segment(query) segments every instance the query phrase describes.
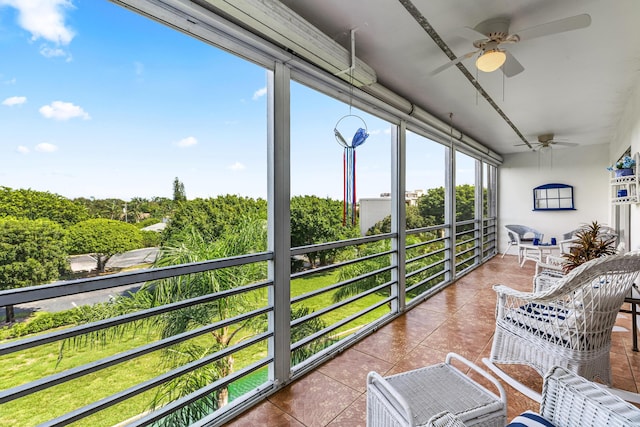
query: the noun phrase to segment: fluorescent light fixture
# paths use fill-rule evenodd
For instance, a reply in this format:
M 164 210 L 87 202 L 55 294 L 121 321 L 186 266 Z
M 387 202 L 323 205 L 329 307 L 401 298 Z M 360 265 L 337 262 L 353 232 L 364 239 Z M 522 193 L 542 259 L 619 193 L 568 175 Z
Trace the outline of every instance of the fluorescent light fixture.
M 496 70 L 502 66 L 506 60 L 506 55 L 504 51 L 496 48 L 484 52 L 476 61 L 476 65 L 478 69 L 484 72 L 491 72 Z
M 356 58 L 352 71 L 344 72 L 352 67 L 351 60 L 351 53 L 280 2 L 271 0 L 206 0 L 206 3 L 234 20 L 249 30 L 278 44 L 315 65 L 347 81 L 352 81 L 355 86 L 366 86 L 376 82 L 377 78 L 375 71 L 364 62 Z

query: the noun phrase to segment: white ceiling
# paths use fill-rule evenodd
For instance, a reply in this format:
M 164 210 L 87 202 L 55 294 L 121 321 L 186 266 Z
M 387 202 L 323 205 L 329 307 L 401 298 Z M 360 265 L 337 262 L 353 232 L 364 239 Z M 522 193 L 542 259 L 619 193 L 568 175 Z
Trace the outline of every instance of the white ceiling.
M 456 35 L 456 31 L 465 26 L 472 28 L 486 19 L 502 16 L 511 18 L 510 33 L 548 22 L 584 13 L 591 15 L 591 25 L 586 28 L 505 45 L 525 68 L 524 72 L 510 78 L 503 77 L 501 70 L 491 73 L 476 72 L 473 57 L 462 62 L 527 140 L 535 142 L 539 134 L 553 133 L 557 139 L 584 145 L 608 143 L 615 134 L 618 119 L 633 88 L 639 84 L 640 52 L 640 0 L 412 0 L 413 4 L 458 57 L 474 49 L 470 42 Z M 519 136 L 476 90 L 459 69 L 454 66 L 434 76 L 428 73 L 450 60 L 411 15 L 399 0 L 281 0 L 285 4 L 349 50 L 349 31 L 356 27 L 356 56 L 375 69 L 380 83 L 444 121 L 449 122 L 449 113 L 453 113 L 454 125 L 463 132 L 500 154 L 527 151 Z

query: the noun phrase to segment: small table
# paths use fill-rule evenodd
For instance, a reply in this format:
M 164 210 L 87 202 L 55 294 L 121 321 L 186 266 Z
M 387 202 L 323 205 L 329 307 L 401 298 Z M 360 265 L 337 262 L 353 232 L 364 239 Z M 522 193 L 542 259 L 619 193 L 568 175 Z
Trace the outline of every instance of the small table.
M 369 372 L 367 379 L 367 427 L 412 426 L 424 426 L 445 411 L 454 414 L 467 426 L 487 427 L 502 426 L 506 425 L 506 394 L 499 381 L 477 366 L 463 357 L 454 353 L 449 353 L 446 357 L 445 362 L 390 376 L 384 378 L 375 372 Z M 452 359 L 459 361 L 469 369 L 481 375 L 492 383 L 498 393 L 491 392 L 451 364 Z
M 547 255 L 551 254 L 553 250 L 559 250 L 559 245 L 543 244 L 536 245 L 532 244 L 520 244 L 519 247 L 522 252 L 522 256 L 521 267 L 523 266 L 526 260 L 531 260 L 535 262 L 541 262 L 546 251 Z

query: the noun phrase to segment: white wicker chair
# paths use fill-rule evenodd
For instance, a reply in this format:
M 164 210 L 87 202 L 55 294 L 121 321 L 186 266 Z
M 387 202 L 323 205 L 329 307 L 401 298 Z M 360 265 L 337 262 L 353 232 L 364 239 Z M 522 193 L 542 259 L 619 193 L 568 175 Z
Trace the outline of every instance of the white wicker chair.
M 626 402 L 599 386 L 561 367 L 554 367 L 545 376 L 539 413 L 556 427 L 621 427 L 640 426 L 640 409 Z M 450 424 L 432 424 L 436 426 L 458 427 L 466 425 L 454 415 L 449 413 L 442 413 L 437 419 Z
M 511 246 L 517 246 L 518 252 L 518 262 L 520 264 L 523 253 L 523 249 L 519 246 L 523 243 L 531 243 L 536 238 L 542 241 L 544 236 L 544 234 L 530 227 L 522 225 L 504 225 L 509 240 L 508 245 L 502 255 L 502 259 Z
M 514 380 L 494 365 L 494 363 L 529 365 L 542 375 L 554 366 L 562 366 L 588 379 L 598 378 L 607 385 L 611 385 L 610 357 L 611 335 L 617 314 L 640 271 L 640 254 L 627 255 L 614 255 L 595 259 L 581 265 L 565 276 L 554 282 L 544 291 L 531 293 L 518 291 L 502 285 L 493 286 L 499 297 L 496 318 L 496 328 L 489 360 L 484 361 L 492 370 L 512 385 Z M 539 395 L 534 392 L 530 393 L 518 387 L 520 391 L 539 401 Z

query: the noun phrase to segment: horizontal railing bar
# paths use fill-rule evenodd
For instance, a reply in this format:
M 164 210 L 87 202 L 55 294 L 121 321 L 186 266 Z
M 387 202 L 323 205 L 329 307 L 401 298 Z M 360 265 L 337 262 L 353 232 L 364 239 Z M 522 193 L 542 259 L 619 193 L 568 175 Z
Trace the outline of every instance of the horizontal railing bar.
M 374 293 L 380 290 L 390 286 L 396 282 L 390 281 L 372 288 L 353 296 L 323 308 L 291 321 L 291 326 L 294 327 L 307 321 L 321 316 L 336 309 L 347 305 L 351 303 Z
M 406 278 L 409 278 L 414 276 L 422 272 L 427 269 L 436 267 L 448 261 L 448 259 L 444 259 L 435 262 L 426 267 L 422 267 L 418 269 L 406 273 Z
M 291 304 L 296 303 L 313 297 L 345 286 L 359 281 L 391 270 L 395 268 L 394 266 L 388 266 L 377 270 L 363 274 L 347 280 L 312 291 L 306 293 L 295 297 L 291 299 Z
M 424 272 L 433 268 L 439 264 L 435 263 L 427 266 L 424 266 L 406 273 L 406 278 L 409 278 Z M 444 260 L 441 260 L 440 263 L 444 262 Z
M 456 227 L 461 227 L 459 226 L 474 224 L 479 223 L 479 220 L 475 219 L 469 219 L 471 220 L 457 221 L 456 222 Z
M 253 254 L 194 263 L 121 273 L 93 278 L 78 279 L 70 282 L 60 282 L 23 288 L 0 291 L 0 306 L 13 305 L 88 292 L 161 279 L 177 276 L 197 273 L 212 270 L 271 260 L 273 259 L 273 253 L 268 252 Z
M 414 249 L 415 248 L 429 245 L 440 242 L 443 242 L 448 239 L 446 237 L 442 237 L 440 238 L 432 239 L 427 241 L 414 243 L 415 244 L 408 245 L 406 246 L 406 250 Z
M 5 403 L 19 398 L 83 376 L 125 362 L 152 352 L 196 337 L 217 329 L 232 325 L 247 319 L 261 315 L 272 311 L 272 307 L 266 307 L 261 309 L 211 324 L 195 330 L 186 332 L 145 345 L 111 356 L 57 373 L 39 379 L 25 384 L 8 389 L 0 391 L 0 403 Z
M 118 403 L 140 394 L 166 382 L 211 363 L 236 352 L 246 348 L 258 342 L 266 340 L 272 336 L 271 332 L 265 332 L 250 339 L 226 348 L 226 349 L 204 357 L 181 366 L 166 373 L 133 386 L 116 394 L 112 395 L 56 418 L 40 425 L 43 427 L 53 427 L 64 426 L 76 421 L 80 420 L 99 411 L 113 406 Z M 265 365 L 271 362 L 270 358 L 261 362 Z
M 472 247 L 461 251 L 460 252 L 456 252 L 456 257 L 459 257 L 469 252 L 474 251 L 478 248 L 480 247 L 476 245 Z
M 369 243 L 392 238 L 397 237 L 397 233 L 387 233 L 370 236 L 367 236 L 338 241 L 295 247 L 290 249 L 290 256 L 300 255 L 304 255 L 311 252 L 342 248 L 343 247 L 354 246 L 366 243 Z
M 271 360 L 263 360 L 254 363 L 222 379 L 217 380 L 205 387 L 199 389 L 182 398 L 168 404 L 146 416 L 127 425 L 127 427 L 139 427 L 151 425 L 174 412 L 219 389 L 228 385 L 232 382 L 244 377 L 271 363 Z
M 471 229 L 467 230 L 462 230 L 456 233 L 455 235 L 456 239 L 462 236 L 470 234 L 473 234 L 479 231 L 479 229 Z
M 157 307 L 98 321 L 51 333 L 44 335 L 27 338 L 3 344 L 0 344 L 0 355 L 9 354 L 18 351 L 88 333 L 157 315 L 162 314 L 195 305 L 214 301 L 223 298 L 259 289 L 272 285 L 272 281 L 265 281 L 228 290 L 219 292 L 215 294 L 206 295 Z
M 435 272 L 435 273 L 428 277 L 420 281 L 416 284 L 412 285 L 406 289 L 407 291 L 408 292 L 422 285 L 423 285 L 439 276 L 447 274 L 446 273 L 445 269 L 441 271 Z M 444 284 L 444 281 L 440 282 Z
M 379 302 L 370 306 L 367 308 L 346 318 L 310 335 L 296 342 L 291 345 L 291 351 L 303 346 L 337 329 L 362 316 L 380 307 L 397 298 L 396 296 L 391 296 Z
M 358 258 L 337 263 L 327 265 L 320 267 L 291 274 L 291 279 L 296 279 L 320 273 L 327 271 L 334 270 L 342 267 L 360 262 L 365 261 L 394 253 L 394 251 L 392 250 L 385 251 L 368 255 Z
M 471 261 L 476 257 L 473 256 L 468 258 L 467 258 L 455 264 L 456 268 Z M 463 268 L 463 270 L 461 272 L 465 270 Z
M 406 230 L 406 234 L 419 234 L 432 231 L 443 230 L 450 228 L 450 224 L 439 224 L 441 225 L 436 225 Z
M 407 260 L 406 260 L 405 264 L 408 265 L 412 263 L 423 259 L 432 256 L 440 254 L 446 251 L 448 249 L 446 248 L 441 248 L 434 251 L 416 256 Z

